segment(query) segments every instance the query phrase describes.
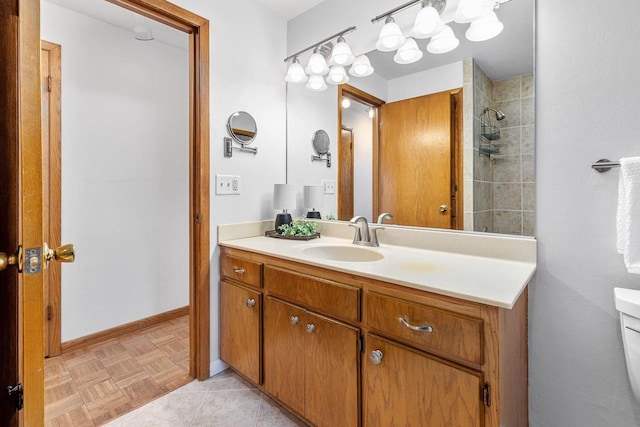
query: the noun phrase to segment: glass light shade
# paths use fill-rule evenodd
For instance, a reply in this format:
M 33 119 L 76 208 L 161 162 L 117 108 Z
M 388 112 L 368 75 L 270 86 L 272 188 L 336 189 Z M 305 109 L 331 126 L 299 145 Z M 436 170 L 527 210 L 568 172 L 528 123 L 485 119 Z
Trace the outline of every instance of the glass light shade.
M 351 107 L 351 101 L 350 99 L 345 97 L 346 98 L 343 98 L 341 103 L 342 107 L 343 108 L 347 109 Z
M 331 54 L 330 61 L 334 64 L 343 66 L 352 64 L 355 58 L 348 44 L 344 40 L 344 38 L 340 37 L 337 44 L 334 47 Z
M 365 77 L 370 75 L 374 72 L 374 68 L 372 67 L 368 58 L 366 55 L 361 55 L 357 57 L 356 56 L 355 60 L 349 70 L 349 74 L 355 77 Z
M 296 57 L 290 65 L 288 69 L 287 74 L 285 77 L 285 82 L 296 83 L 305 83 L 308 79 L 303 68 L 299 63 L 298 59 Z
M 462 23 L 469 23 L 482 17 L 492 11 L 495 2 L 490 0 L 460 0 L 454 16 L 455 22 Z
M 308 81 L 305 86 L 308 90 L 316 92 L 320 92 L 326 90 L 327 86 L 322 76 L 320 75 L 311 75 L 308 80 Z
M 435 8 L 431 6 L 428 6 L 421 9 L 418 13 L 411 31 L 412 36 L 418 38 L 427 38 L 441 31 L 445 24 L 440 17 L 440 16 Z
M 423 54 L 421 50 L 418 47 L 416 42 L 412 37 L 408 37 L 405 42 L 398 50 L 393 58 L 396 63 L 401 64 L 410 64 L 415 62 L 422 58 Z
M 375 114 L 375 110 L 371 107 L 367 109 L 368 116 L 372 119 L 373 119 Z
M 154 35 L 145 18 L 141 16 L 135 15 L 135 25 L 133 30 L 135 39 L 141 41 L 151 41 L 155 39 Z
M 295 185 L 289 184 L 274 184 L 273 195 L 273 208 L 277 210 L 287 210 L 289 209 L 294 210 L 296 206 L 296 189 Z
M 504 27 L 503 23 L 499 21 L 495 13 L 492 11 L 478 20 L 472 22 L 465 34 L 467 39 L 471 41 L 478 42 L 488 40 L 500 34 Z
M 339 85 L 337 84 L 343 84 L 348 82 L 349 78 L 346 73 L 344 67 L 338 65 L 334 65 L 331 69 L 327 77 L 327 83 Z
M 306 208 L 319 209 L 323 207 L 323 197 L 322 186 L 318 185 L 311 186 L 303 186 L 303 195 L 304 205 Z
M 433 36 L 427 46 L 427 51 L 434 54 L 440 54 L 448 52 L 454 50 L 459 44 L 459 40 L 455 36 L 451 27 L 447 25 L 445 25 L 444 29 L 440 32 Z
M 394 21 L 392 18 L 387 18 L 384 25 L 381 30 L 378 40 L 376 44 L 376 49 L 381 51 L 386 52 L 392 51 L 397 49 L 404 43 L 405 39 L 400 28 Z
M 309 59 L 307 66 L 305 70 L 307 74 L 311 75 L 315 74 L 316 75 L 324 75 L 329 72 L 329 68 L 324 57 L 318 52 L 314 52 Z

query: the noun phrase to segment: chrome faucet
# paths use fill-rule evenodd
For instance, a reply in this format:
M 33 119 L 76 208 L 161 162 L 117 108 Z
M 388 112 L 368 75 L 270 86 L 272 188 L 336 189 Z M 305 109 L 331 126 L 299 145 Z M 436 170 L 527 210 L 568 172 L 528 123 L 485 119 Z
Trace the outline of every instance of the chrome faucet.
M 379 224 L 383 224 L 385 219 L 393 219 L 393 215 L 389 213 L 384 213 L 380 214 L 377 220 L 378 225 Z
M 384 227 L 374 226 L 370 227 L 366 218 L 362 216 L 354 216 L 350 221 L 349 225 L 354 227 L 356 229 L 353 241 L 353 244 L 364 246 L 378 247 L 379 245 L 377 237 L 377 229 L 384 229 Z

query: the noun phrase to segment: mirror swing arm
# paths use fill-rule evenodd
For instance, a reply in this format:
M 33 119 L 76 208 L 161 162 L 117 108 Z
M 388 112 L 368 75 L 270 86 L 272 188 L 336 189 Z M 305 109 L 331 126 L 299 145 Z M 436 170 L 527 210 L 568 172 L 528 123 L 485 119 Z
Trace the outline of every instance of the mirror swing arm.
M 327 152 L 326 155 L 326 157 L 323 157 L 323 155 L 311 155 L 311 160 L 314 161 L 326 161 L 327 163 L 327 167 L 330 168 L 331 166 L 331 153 Z
M 243 152 L 250 152 L 257 155 L 257 147 L 247 147 L 246 144 L 240 143 L 240 147 L 233 146 L 233 139 L 229 137 L 224 137 L 224 157 L 232 157 L 233 153 L 233 150 L 237 150 Z

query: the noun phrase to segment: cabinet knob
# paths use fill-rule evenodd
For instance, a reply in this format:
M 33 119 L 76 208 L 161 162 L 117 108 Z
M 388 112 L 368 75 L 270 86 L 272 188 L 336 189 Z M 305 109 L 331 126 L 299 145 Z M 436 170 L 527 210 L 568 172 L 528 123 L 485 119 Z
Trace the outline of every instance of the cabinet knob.
M 293 326 L 294 325 L 298 324 L 299 320 L 298 316 L 291 316 L 290 318 L 290 322 Z
M 447 205 L 442 205 L 439 207 L 439 211 L 444 214 L 445 213 L 447 212 L 449 208 L 448 207 Z
M 244 274 L 246 270 L 242 268 L 239 268 L 234 266 L 233 269 L 234 273 L 239 274 Z
M 254 299 L 251 298 L 246 300 L 246 305 L 249 309 L 250 308 L 254 307 L 256 303 L 255 299 Z
M 375 350 L 370 353 L 369 358 L 372 363 L 376 365 L 380 364 L 383 358 L 383 354 L 381 350 Z
M 315 328 L 315 325 L 313 324 L 307 324 L 306 329 L 307 332 L 310 333 L 314 332 Z

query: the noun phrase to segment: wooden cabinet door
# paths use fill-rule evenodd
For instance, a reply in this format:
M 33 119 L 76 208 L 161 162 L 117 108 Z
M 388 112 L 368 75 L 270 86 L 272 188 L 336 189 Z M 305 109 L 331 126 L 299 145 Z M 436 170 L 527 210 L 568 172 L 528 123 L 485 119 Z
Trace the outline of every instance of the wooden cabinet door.
M 264 387 L 267 392 L 300 414 L 304 416 L 304 375 L 305 363 L 304 340 L 305 312 L 301 308 L 275 299 L 271 297 L 266 297 L 264 308 Z
M 260 372 L 260 356 L 261 306 L 261 293 L 231 283 L 223 280 L 221 284 L 220 295 L 220 331 L 221 359 L 225 361 L 248 379 L 256 384 L 260 384 L 261 377 Z
M 482 375 L 476 372 L 456 366 L 374 335 L 368 334 L 366 341 L 366 357 L 363 372 L 363 425 L 368 427 L 381 426 L 475 427 L 484 425 L 483 407 L 481 401 Z M 368 358 L 373 351 L 380 351 L 382 357 L 378 365 Z
M 315 314 L 307 313 L 305 319 L 305 392 L 305 417 L 315 425 L 319 427 L 325 426 L 330 427 L 341 426 L 345 427 L 358 426 L 358 371 L 359 349 L 359 330 L 355 328 Z

